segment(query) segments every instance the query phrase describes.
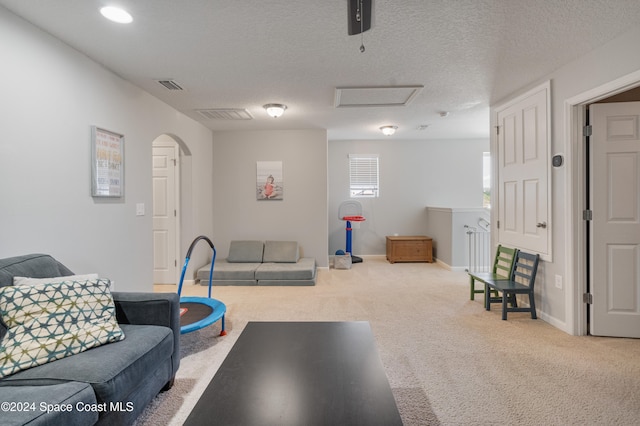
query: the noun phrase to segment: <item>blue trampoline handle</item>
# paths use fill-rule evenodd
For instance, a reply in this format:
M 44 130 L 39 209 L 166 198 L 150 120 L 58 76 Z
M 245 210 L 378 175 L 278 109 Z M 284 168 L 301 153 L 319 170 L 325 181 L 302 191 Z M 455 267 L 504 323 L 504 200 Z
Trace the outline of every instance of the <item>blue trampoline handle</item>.
M 185 274 L 193 250 L 197 242 L 201 240 L 205 240 L 213 250 L 209 281 L 208 297 L 211 298 L 211 294 L 212 278 L 214 264 L 216 256 L 216 250 L 214 245 L 208 237 L 204 236 L 198 236 L 191 244 L 187 252 L 181 273 L 181 276 L 178 289 L 178 294 L 180 297 Z
M 208 293 L 208 297 L 211 298 L 212 284 L 212 278 L 216 256 L 216 250 L 214 246 L 212 245 L 213 254 L 212 256 L 210 272 L 209 277 Z
M 186 257 L 188 260 L 191 256 L 191 254 L 194 248 L 198 241 L 203 240 L 207 241 L 207 242 L 212 249 L 215 250 L 214 246 L 212 242 L 208 237 L 204 236 L 198 236 L 191 244 L 187 252 Z

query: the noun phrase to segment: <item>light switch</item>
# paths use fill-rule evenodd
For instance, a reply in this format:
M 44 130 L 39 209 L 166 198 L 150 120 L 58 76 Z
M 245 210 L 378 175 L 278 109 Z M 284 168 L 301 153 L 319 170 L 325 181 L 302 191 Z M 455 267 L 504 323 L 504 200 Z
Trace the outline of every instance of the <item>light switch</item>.
M 555 287 L 559 289 L 562 289 L 563 284 L 562 281 L 562 276 L 560 275 L 555 275 Z
M 137 203 L 136 206 L 136 216 L 144 216 L 145 214 L 145 204 L 143 203 Z

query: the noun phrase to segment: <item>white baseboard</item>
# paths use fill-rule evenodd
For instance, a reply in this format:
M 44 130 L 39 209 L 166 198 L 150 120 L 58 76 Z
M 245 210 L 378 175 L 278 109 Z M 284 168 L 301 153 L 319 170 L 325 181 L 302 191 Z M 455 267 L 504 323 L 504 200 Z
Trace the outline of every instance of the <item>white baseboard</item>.
M 464 272 L 468 269 L 465 267 L 453 267 L 444 262 L 439 259 L 436 258 L 435 260 L 438 265 L 450 271 L 455 272 Z
M 386 255 L 354 255 L 357 257 L 364 258 L 362 259 L 381 260 L 386 260 Z M 329 255 L 330 264 L 331 263 L 332 263 L 335 256 L 336 255 Z
M 539 318 L 557 328 L 561 330 L 570 335 L 573 335 L 573 333 L 568 326 L 566 322 L 557 319 L 544 312 L 540 312 L 537 308 L 536 310 L 537 314 Z
M 555 327 L 566 333 L 571 335 L 573 334 L 569 328 L 566 322 L 561 321 L 555 318 L 544 312 L 542 312 L 538 309 L 536 309 L 536 314 L 539 320 L 546 322 Z M 530 304 L 528 302 L 528 298 L 520 297 L 518 300 L 518 306 L 526 307 L 530 307 Z
M 355 255 L 364 259 L 379 260 L 386 260 L 386 255 Z

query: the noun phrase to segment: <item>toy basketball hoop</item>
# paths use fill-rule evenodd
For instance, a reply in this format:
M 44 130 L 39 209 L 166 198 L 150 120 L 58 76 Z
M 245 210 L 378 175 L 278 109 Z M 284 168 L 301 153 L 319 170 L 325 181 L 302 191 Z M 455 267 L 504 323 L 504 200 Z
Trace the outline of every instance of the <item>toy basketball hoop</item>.
M 367 220 L 362 216 L 358 215 L 354 216 L 344 216 L 342 219 L 342 220 L 355 222 L 359 222 Z
M 353 255 L 352 250 L 352 222 L 359 225 L 359 223 L 366 220 L 364 216 L 362 216 L 362 207 L 360 203 L 356 201 L 347 201 L 340 204 L 338 215 L 339 219 L 346 221 L 346 246 L 345 251 L 350 254 L 352 263 L 361 263 L 363 260 L 359 257 Z

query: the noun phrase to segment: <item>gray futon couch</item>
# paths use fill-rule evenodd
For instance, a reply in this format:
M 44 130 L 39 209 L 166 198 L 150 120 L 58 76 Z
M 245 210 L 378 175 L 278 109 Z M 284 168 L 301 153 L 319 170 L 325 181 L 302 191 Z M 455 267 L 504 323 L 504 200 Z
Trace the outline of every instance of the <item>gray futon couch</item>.
M 216 259 L 214 266 L 212 282 L 213 285 L 238 285 L 285 286 L 314 286 L 316 281 L 316 263 L 314 258 L 300 257 L 300 251 L 298 243 L 294 241 L 232 241 L 230 244 L 229 253 L 226 259 Z M 198 270 L 196 277 L 202 285 L 208 285 L 211 266 L 211 263 Z

